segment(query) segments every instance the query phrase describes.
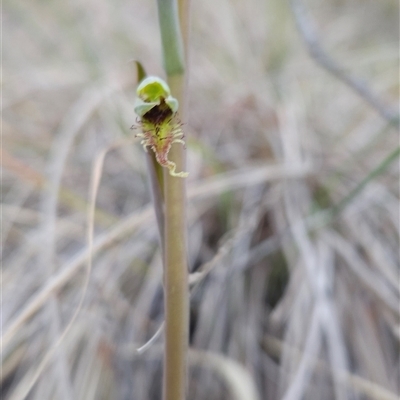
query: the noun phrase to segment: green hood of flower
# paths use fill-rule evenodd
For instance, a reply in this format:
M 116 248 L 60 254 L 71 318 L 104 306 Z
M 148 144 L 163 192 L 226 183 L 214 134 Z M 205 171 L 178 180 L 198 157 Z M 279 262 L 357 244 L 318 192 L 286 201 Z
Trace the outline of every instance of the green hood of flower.
M 179 105 L 178 100 L 171 96 L 170 89 L 166 82 L 157 77 L 147 77 L 137 86 L 137 97 L 135 101 L 134 108 L 135 113 L 140 117 L 142 117 L 153 108 L 160 105 L 162 101 L 169 107 L 172 113 L 176 113 Z

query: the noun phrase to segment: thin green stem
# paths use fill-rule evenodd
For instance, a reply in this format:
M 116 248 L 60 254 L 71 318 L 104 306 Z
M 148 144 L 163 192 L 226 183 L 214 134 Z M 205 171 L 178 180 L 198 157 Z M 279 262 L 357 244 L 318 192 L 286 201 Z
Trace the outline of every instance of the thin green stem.
M 168 169 L 164 169 L 165 228 L 164 233 L 164 291 L 165 313 L 165 343 L 163 389 L 163 400 L 184 400 L 186 396 L 187 380 L 187 362 L 189 327 L 189 296 L 186 239 L 186 206 L 185 179 L 170 176 Z M 180 103 L 180 118 L 184 121 L 185 97 L 185 85 L 184 64 L 185 56 L 184 47 L 187 43 L 188 24 L 187 19 L 187 1 L 165 0 L 158 0 L 158 6 L 164 58 L 164 64 L 167 75 L 171 93 Z M 185 157 L 184 148 L 179 144 L 173 144 L 168 157 L 177 165 L 177 170 L 185 170 Z
M 167 171 L 164 175 L 165 183 L 165 247 L 164 286 L 165 312 L 165 341 L 164 376 L 164 400 L 181 400 L 185 399 L 187 371 L 188 330 L 189 320 L 189 304 L 188 275 L 186 259 L 186 245 L 185 188 L 185 180 L 171 176 Z M 171 151 L 171 159 L 178 160 L 181 150 L 176 146 Z
M 168 76 L 178 74 L 184 74 L 184 57 L 183 42 L 180 28 L 178 6 L 176 0 L 158 0 L 158 10 L 163 52 L 164 67 Z
M 335 206 L 331 210 L 332 215 L 335 215 L 341 212 L 364 188 L 369 182 L 384 172 L 391 164 L 393 162 L 400 156 L 400 147 L 397 147 L 394 151 L 389 154 L 383 161 L 362 180 L 352 191 Z

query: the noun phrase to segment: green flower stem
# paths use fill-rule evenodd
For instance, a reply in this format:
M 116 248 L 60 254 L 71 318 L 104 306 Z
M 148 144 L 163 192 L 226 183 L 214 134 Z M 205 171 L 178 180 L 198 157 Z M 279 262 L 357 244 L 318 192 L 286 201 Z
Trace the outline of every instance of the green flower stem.
M 189 296 L 186 239 L 186 206 L 185 179 L 171 176 L 164 167 L 165 232 L 164 237 L 164 291 L 165 313 L 165 344 L 164 361 L 163 400 L 182 400 L 186 399 L 187 377 L 187 362 L 189 327 Z M 184 63 L 185 58 L 183 43 L 187 45 L 187 33 L 188 29 L 187 16 L 187 1 L 177 2 L 173 0 L 158 0 L 158 5 L 165 66 L 171 93 L 178 101 L 180 105 L 179 117 L 184 121 L 185 101 L 184 96 L 185 86 Z M 173 144 L 169 153 L 170 160 L 176 163 L 178 171 L 185 171 L 185 150 L 180 144 Z
M 170 175 L 168 170 L 164 169 L 165 220 L 165 241 L 164 288 L 165 310 L 165 338 L 164 373 L 164 400 L 184 400 L 186 391 L 189 312 L 188 270 L 187 265 L 186 244 L 185 179 L 177 178 Z M 176 163 L 179 171 L 184 167 L 184 147 L 174 144 L 170 151 L 170 159 Z M 176 76 L 167 80 L 173 92 L 180 102 L 183 94 L 182 81 L 182 76 Z

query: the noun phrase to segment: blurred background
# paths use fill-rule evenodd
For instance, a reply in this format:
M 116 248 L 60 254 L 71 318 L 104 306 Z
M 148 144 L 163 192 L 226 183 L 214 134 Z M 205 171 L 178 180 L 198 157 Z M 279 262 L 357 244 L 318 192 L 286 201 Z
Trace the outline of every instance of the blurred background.
M 396 0 L 262 1 L 192 0 L 187 117 L 184 122 L 187 145 L 188 179 L 188 254 L 191 273 L 206 271 L 191 297 L 189 400 L 399 399 L 399 311 L 399 142 L 397 113 L 399 88 L 399 8 Z M 163 76 L 156 2 L 140 0 L 33 1 L 3 0 L 2 89 L 2 399 L 67 400 L 155 400 L 161 397 L 162 335 L 142 355 L 135 351 L 153 336 L 163 321 L 162 268 L 158 234 L 151 204 L 145 156 L 139 144 L 124 145 L 106 156 L 97 202 L 93 268 L 80 312 L 55 352 L 51 350 L 67 327 L 83 295 L 87 255 L 86 215 L 91 172 L 97 155 L 115 142 L 133 135 L 136 74 L 134 59 L 141 61 L 149 74 Z M 46 356 L 49 360 L 42 372 L 39 367 Z

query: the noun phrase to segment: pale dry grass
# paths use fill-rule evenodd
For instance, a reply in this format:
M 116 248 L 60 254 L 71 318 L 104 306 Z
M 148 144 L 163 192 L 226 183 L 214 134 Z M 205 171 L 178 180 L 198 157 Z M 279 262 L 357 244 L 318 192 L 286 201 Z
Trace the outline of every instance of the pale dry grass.
M 382 112 L 310 58 L 296 26 L 288 1 L 193 1 L 189 86 L 189 120 L 184 122 L 188 145 L 188 239 L 192 277 L 189 399 L 397 399 L 400 393 L 399 248 L 399 159 L 382 169 L 346 202 L 342 202 L 399 144 L 398 130 Z M 81 300 L 88 254 L 86 212 L 92 166 L 98 153 L 132 134 L 135 73 L 133 58 L 141 61 L 150 73 L 163 76 L 155 4 L 143 1 L 30 2 L 3 1 L 2 238 L 2 399 L 22 399 L 42 361 L 66 329 Z M 163 323 L 161 260 L 157 229 L 148 188 L 145 158 L 139 145 L 126 145 L 110 152 L 105 161 L 96 207 L 93 266 L 82 308 L 27 398 L 45 400 L 160 399 L 162 334 L 142 355 L 135 351 L 152 337 Z M 320 2 L 305 2 L 323 50 L 351 76 L 361 79 L 389 114 L 398 108 L 398 5 L 395 1 L 365 2 L 361 0 Z

